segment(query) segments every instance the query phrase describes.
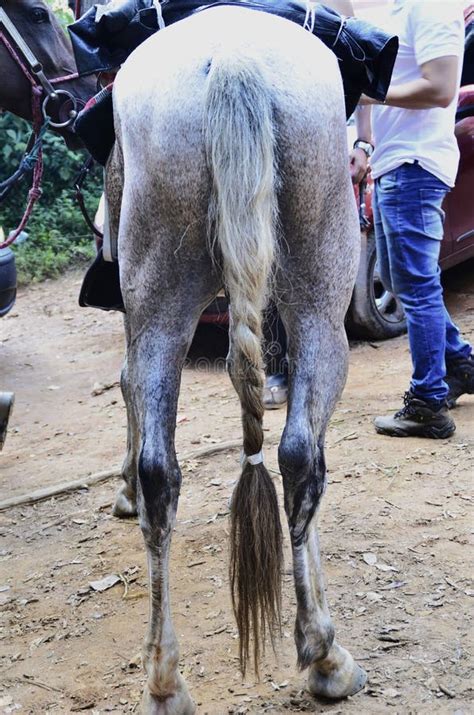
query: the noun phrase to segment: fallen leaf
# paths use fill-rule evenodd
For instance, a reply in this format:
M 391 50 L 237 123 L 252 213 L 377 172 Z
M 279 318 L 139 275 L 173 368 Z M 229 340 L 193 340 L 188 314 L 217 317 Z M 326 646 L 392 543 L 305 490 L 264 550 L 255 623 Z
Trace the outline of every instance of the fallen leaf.
M 362 555 L 363 559 L 366 564 L 371 565 L 371 566 L 376 564 L 377 562 L 377 557 L 375 553 L 369 552 L 367 552 Z
M 378 570 L 385 572 L 399 572 L 397 571 L 399 570 L 392 566 L 382 563 L 380 563 L 375 564 L 375 565 Z
M 94 383 L 93 388 L 91 394 L 93 396 L 98 396 L 109 390 L 119 386 L 119 381 L 115 381 L 111 383 L 105 383 L 103 384 L 98 382 Z
M 388 698 L 395 698 L 400 696 L 399 692 L 393 688 L 387 688 L 382 691 L 384 696 Z
M 120 582 L 121 580 L 119 576 L 115 574 L 111 574 L 99 580 L 95 581 L 89 582 L 89 586 L 95 591 L 101 592 L 106 590 L 112 587 L 116 584 Z

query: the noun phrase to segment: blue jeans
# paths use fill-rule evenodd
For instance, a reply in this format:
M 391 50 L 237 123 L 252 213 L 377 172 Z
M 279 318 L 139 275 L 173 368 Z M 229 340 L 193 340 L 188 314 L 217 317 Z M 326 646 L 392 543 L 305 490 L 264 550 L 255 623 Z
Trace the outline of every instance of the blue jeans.
M 413 371 L 410 388 L 413 394 L 425 400 L 440 403 L 444 401 L 449 388 L 444 380 L 446 373 L 446 360 L 469 357 L 472 347 L 461 338 L 459 330 L 450 317 L 444 305 L 438 262 L 443 231 L 444 213 L 440 207 L 450 187 L 417 164 L 406 163 L 376 179 L 373 205 L 377 254 L 381 279 L 385 288 L 398 296 L 406 312 L 409 342 L 413 365 Z

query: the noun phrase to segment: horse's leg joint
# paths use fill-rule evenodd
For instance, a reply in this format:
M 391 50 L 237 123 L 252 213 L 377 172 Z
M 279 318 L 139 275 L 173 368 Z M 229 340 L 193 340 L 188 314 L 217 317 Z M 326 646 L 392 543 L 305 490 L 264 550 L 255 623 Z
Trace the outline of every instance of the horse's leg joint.
M 301 475 L 308 472 L 313 456 L 313 441 L 309 433 L 302 430 L 297 432 L 293 431 L 285 430 L 278 451 L 279 461 L 284 473 L 283 477 L 285 481 L 290 483 L 296 478 L 300 479 Z
M 298 547 L 302 545 L 306 538 L 307 531 L 324 491 L 326 470 L 323 443 L 316 444 L 308 431 L 306 435 L 302 430 L 297 432 L 286 430 L 279 448 L 279 461 L 285 489 L 285 506 L 288 518 L 293 548 Z
M 298 667 L 302 670 L 308 668 L 312 663 L 326 659 L 333 643 L 335 634 L 335 630 L 330 620 L 323 620 L 317 621 L 313 620 L 310 624 L 306 623 L 304 630 L 302 627 L 303 618 L 298 616 L 295 626 L 295 640 L 297 648 L 298 658 Z
M 138 473 L 143 499 L 150 521 L 161 525 L 167 523 L 167 511 L 170 504 L 177 504 L 181 482 L 181 474 L 175 458 L 158 449 L 150 448 L 146 442 L 143 447 L 139 458 Z

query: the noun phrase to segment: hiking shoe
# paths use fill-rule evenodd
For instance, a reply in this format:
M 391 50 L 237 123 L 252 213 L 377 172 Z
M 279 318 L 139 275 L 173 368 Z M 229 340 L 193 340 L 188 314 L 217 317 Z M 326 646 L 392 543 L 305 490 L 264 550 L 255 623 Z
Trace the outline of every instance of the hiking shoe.
M 0 392 L 0 451 L 2 450 L 6 439 L 7 430 L 9 418 L 10 418 L 14 402 L 14 394 L 10 392 Z
M 268 410 L 273 409 L 279 409 L 286 405 L 288 394 L 288 379 L 286 375 L 282 374 L 275 374 L 267 377 L 265 381 L 263 399 L 264 408 Z
M 404 394 L 404 407 L 392 416 L 386 416 L 375 418 L 374 423 L 377 433 L 390 436 L 405 437 L 413 436 L 437 439 L 443 439 L 451 436 L 456 428 L 454 422 L 448 413 L 446 403 L 439 406 L 435 404 L 414 396 L 410 391 Z
M 471 353 L 469 357 L 451 361 L 447 361 L 447 373 L 445 380 L 448 385 L 449 389 L 447 397 L 447 403 L 449 408 L 455 407 L 457 399 L 464 394 L 474 394 L 474 357 Z

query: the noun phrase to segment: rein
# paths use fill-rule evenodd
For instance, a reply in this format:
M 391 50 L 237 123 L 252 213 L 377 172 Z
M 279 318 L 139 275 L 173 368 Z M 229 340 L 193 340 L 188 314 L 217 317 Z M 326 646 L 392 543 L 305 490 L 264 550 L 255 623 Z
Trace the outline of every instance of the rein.
M 44 135 L 49 127 L 58 128 L 64 128 L 73 123 L 77 115 L 77 100 L 69 91 L 54 88 L 55 84 L 76 79 L 79 75 L 74 73 L 48 80 L 45 75 L 42 66 L 16 29 L 4 10 L 0 7 L 0 40 L 17 65 L 31 84 L 31 102 L 33 122 L 33 131 L 27 146 L 32 146 L 25 154 L 16 172 L 10 177 L 0 184 L 0 201 L 4 199 L 13 186 L 17 182 L 27 173 L 33 169 L 33 181 L 28 196 L 27 206 L 19 225 L 4 242 L 0 243 L 0 249 L 6 248 L 13 243 L 24 228 L 31 214 L 34 205 L 41 195 L 41 181 L 43 172 L 42 149 L 42 142 Z M 72 102 L 72 107 L 67 120 L 63 122 L 57 122 L 53 121 L 48 111 L 49 103 L 59 100 Z
M 82 6 L 81 0 L 75 0 L 74 7 L 74 15 L 76 20 L 77 20 L 81 17 L 82 13 L 82 9 L 81 4 Z

